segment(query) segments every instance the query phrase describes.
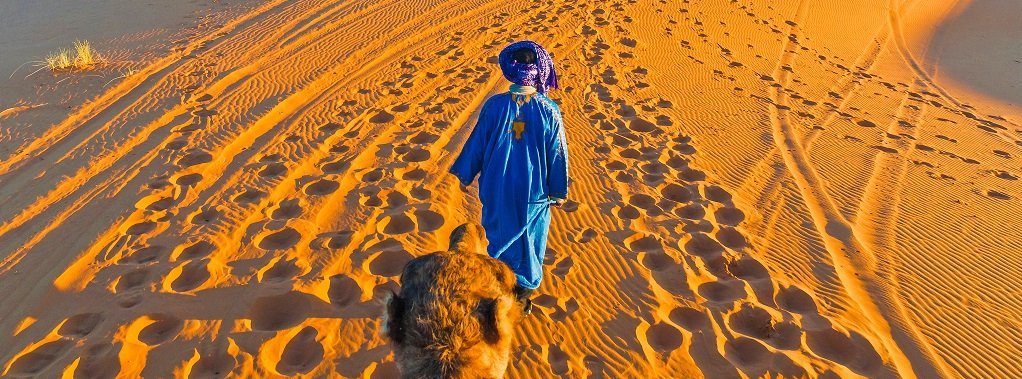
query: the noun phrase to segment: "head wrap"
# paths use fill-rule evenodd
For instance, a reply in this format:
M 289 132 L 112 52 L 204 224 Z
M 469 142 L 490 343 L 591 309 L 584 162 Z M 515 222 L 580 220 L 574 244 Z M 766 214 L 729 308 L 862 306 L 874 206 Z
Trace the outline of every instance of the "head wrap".
M 535 42 L 526 40 L 512 43 L 503 49 L 499 55 L 499 63 L 504 77 L 511 82 L 519 85 L 536 87 L 539 92 L 544 94 L 551 88 L 559 88 L 556 74 L 551 56 L 543 47 Z M 516 62 L 511 54 L 523 48 L 529 49 L 536 53 L 536 62 L 531 64 Z

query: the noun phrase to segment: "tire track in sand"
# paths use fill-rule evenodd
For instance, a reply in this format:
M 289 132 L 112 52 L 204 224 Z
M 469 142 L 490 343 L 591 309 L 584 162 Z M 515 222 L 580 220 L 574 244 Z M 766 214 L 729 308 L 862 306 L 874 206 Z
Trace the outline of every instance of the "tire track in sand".
M 825 185 L 811 164 L 805 149 L 798 142 L 798 137 L 788 113 L 788 96 L 776 86 L 768 89 L 775 105 L 770 108 L 773 139 L 787 168 L 797 184 L 817 230 L 833 260 L 833 265 L 846 291 L 872 326 L 876 337 L 881 341 L 899 374 L 905 377 L 937 377 L 941 372 L 927 353 L 928 349 L 923 343 L 920 336 L 914 335 L 905 317 L 892 308 L 891 300 L 897 296 L 883 278 L 878 275 L 875 255 L 860 239 L 852 225 L 841 214 L 837 206 L 827 193 Z M 790 41 L 784 43 L 779 61 L 774 73 L 783 87 L 791 84 L 791 74 L 782 69 L 794 58 L 789 52 Z M 799 21 L 804 17 L 805 1 L 799 4 Z M 798 24 L 789 28 L 791 34 L 798 35 Z

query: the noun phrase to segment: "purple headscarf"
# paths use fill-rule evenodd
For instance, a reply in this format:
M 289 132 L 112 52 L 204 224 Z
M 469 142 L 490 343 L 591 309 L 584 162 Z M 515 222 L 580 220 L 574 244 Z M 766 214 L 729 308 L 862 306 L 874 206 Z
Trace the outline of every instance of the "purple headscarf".
M 526 40 L 512 43 L 503 49 L 499 55 L 499 63 L 504 76 L 507 80 L 519 85 L 536 87 L 538 92 L 545 94 L 551 88 L 559 88 L 552 58 L 544 48 L 536 42 Z M 532 64 L 520 63 L 514 60 L 511 53 L 524 48 L 532 50 L 536 55 L 536 63 Z

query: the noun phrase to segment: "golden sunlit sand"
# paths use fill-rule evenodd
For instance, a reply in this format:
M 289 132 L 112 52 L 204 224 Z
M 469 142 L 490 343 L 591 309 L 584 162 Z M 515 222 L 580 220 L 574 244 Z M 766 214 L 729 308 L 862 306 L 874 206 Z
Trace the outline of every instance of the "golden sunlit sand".
M 795 377 L 1018 377 L 1022 345 L 1022 160 L 1022 34 L 1014 2 L 892 0 L 879 2 L 799 1 L 346 1 L 229 1 L 187 3 L 14 1 L 0 6 L 0 314 L 0 377 L 397 377 L 394 355 L 379 330 L 383 296 L 394 290 L 405 261 L 445 248 L 454 227 L 479 218 L 480 201 L 446 173 L 489 96 L 508 91 L 495 57 L 509 42 L 532 38 L 553 53 L 563 88 L 550 94 L 561 106 L 570 146 L 572 200 L 553 215 L 543 283 L 534 300 L 537 309 L 516 328 L 509 378 Z M 87 40 L 104 63 L 82 71 L 18 69 L 78 40 Z

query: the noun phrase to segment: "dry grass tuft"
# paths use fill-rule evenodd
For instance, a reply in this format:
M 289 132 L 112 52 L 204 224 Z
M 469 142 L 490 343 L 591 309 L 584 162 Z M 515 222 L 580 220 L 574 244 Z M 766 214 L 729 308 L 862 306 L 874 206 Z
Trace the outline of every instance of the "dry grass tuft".
M 74 68 L 71 50 L 63 48 L 56 52 L 50 53 L 44 60 L 45 66 L 54 71 L 63 70 L 68 70 Z
M 90 42 L 83 40 L 76 40 L 73 44 L 73 49 L 63 48 L 48 54 L 43 60 L 27 62 L 21 66 L 30 64 L 38 69 L 29 74 L 26 78 L 42 70 L 47 69 L 54 72 L 63 71 L 85 70 L 92 68 L 105 62 L 101 56 L 94 50 Z M 17 69 L 9 77 L 13 77 L 18 70 Z
M 100 58 L 87 40 L 77 40 L 73 43 L 76 56 L 75 55 L 74 64 L 75 68 L 83 68 L 92 66 L 99 63 Z

